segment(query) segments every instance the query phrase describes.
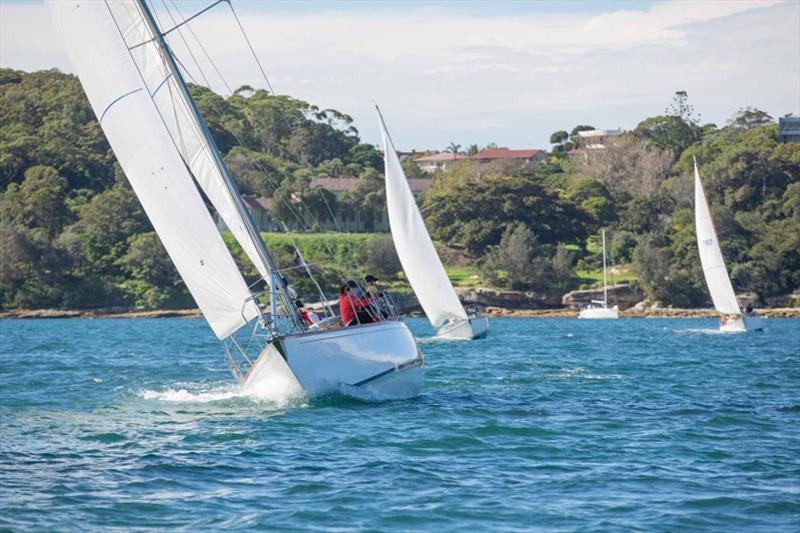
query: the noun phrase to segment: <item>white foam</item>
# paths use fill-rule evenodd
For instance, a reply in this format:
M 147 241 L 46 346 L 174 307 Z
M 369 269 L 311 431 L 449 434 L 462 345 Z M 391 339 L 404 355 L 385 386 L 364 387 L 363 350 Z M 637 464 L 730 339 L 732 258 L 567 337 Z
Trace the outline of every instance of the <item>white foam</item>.
M 244 396 L 236 385 L 231 385 L 216 387 L 208 389 L 202 385 L 197 385 L 201 390 L 195 391 L 191 391 L 186 388 L 174 389 L 176 388 L 169 388 L 160 391 L 152 390 L 146 390 L 140 391 L 139 395 L 147 400 L 155 400 L 167 402 L 198 403 L 207 403 L 227 400 Z
M 698 333 L 708 335 L 723 335 L 741 333 L 736 331 L 724 331 L 717 328 L 690 328 L 688 329 L 676 330 L 677 333 Z

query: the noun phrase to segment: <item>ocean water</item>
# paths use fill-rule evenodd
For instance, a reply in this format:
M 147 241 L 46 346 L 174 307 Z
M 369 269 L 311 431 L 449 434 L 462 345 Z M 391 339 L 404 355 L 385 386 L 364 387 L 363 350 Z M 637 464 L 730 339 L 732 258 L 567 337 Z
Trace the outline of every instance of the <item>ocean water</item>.
M 423 339 L 432 333 L 425 320 L 409 320 L 426 354 L 427 375 L 423 394 L 414 400 L 377 403 L 339 397 L 312 400 L 275 393 L 246 397 L 234 386 L 219 345 L 201 319 L 0 320 L 0 530 L 136 530 L 409 531 L 800 531 L 800 320 L 768 319 L 765 333 L 719 334 L 713 319 L 624 319 L 610 322 L 563 319 L 493 319 L 489 339 L 472 342 L 439 342 Z

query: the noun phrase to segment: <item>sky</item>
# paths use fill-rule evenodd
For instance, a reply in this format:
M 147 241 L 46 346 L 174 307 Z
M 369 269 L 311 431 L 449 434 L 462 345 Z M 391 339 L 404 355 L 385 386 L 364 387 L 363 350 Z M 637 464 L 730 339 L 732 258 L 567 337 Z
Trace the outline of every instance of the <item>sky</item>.
M 376 144 L 379 138 L 374 106 L 379 103 L 398 150 L 443 149 L 452 142 L 462 145 L 495 143 L 512 148 L 549 148 L 550 133 L 585 123 L 604 129 L 632 129 L 644 118 L 663 113 L 675 91 L 685 90 L 703 122 L 725 123 L 740 107 L 753 106 L 777 116 L 800 112 L 800 0 L 624 1 L 428 1 L 285 1 L 233 0 L 233 5 L 276 92 L 349 114 L 364 141 Z M 0 0 L 0 66 L 28 70 L 53 68 L 73 72 L 57 32 L 42 1 Z M 266 85 L 227 5 L 222 3 L 191 22 L 190 27 L 219 68 L 229 87 Z M 171 26 L 172 0 L 150 0 L 163 28 Z M 170 41 L 195 80 L 201 79 L 176 31 Z M 198 60 L 213 89 L 224 94 L 228 90 L 203 57 Z M 211 2 L 177 1 L 184 17 L 196 12 Z

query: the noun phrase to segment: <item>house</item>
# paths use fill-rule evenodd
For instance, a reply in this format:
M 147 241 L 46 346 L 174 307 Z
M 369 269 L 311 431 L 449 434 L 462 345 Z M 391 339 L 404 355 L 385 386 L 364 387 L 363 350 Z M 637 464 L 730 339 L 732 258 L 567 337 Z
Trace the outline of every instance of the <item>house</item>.
M 794 116 L 779 117 L 779 135 L 780 141 L 784 143 L 789 142 L 800 142 L 800 117 Z
M 456 153 L 442 152 L 413 159 L 413 160 L 423 172 L 433 173 L 447 169 L 460 161 L 467 158 L 468 156 Z
M 250 214 L 257 228 L 261 231 L 281 231 L 282 227 L 271 219 L 269 214 L 272 203 L 272 199 L 266 197 L 242 196 L 243 202 Z M 218 227 L 220 222 L 224 227 L 224 222 L 218 219 Z
M 625 132 L 619 128 L 615 130 L 593 130 L 581 131 L 577 133 L 580 142 L 580 146 L 585 150 L 589 151 L 594 150 L 604 150 L 609 144 L 614 142 L 616 138 L 621 137 Z
M 482 162 L 503 161 L 516 161 L 524 163 L 537 163 L 546 157 L 546 151 L 539 149 L 511 150 L 503 148 L 504 149 L 484 149 L 469 157 L 470 159 Z

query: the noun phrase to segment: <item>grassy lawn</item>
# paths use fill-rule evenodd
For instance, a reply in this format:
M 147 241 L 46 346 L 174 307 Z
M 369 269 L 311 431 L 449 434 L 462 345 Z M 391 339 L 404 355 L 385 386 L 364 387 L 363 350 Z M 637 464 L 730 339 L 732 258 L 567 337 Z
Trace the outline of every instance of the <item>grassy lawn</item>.
M 614 265 L 615 273 L 608 272 L 608 283 L 610 284 L 634 282 L 637 279 L 629 265 Z M 602 268 L 594 270 L 576 270 L 575 273 L 581 283 L 593 286 L 602 286 L 603 274 Z
M 454 286 L 474 286 L 481 285 L 478 269 L 474 267 L 446 267 L 445 268 L 447 274 Z

